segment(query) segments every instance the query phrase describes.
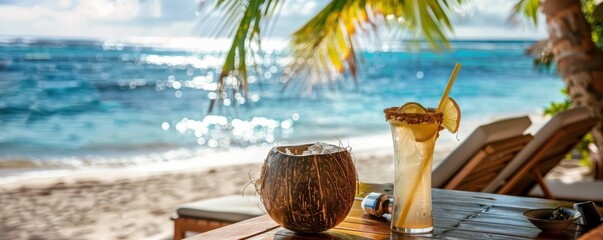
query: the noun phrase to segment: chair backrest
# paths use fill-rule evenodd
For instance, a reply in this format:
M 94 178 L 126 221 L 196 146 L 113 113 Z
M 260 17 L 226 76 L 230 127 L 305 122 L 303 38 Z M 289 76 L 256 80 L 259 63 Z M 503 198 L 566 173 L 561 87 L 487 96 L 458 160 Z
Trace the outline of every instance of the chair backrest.
M 531 122 L 527 116 L 523 116 L 500 120 L 477 128 L 468 136 L 466 140 L 442 161 L 432 173 L 432 186 L 440 188 L 473 191 L 481 191 L 495 178 L 498 173 L 532 138 L 529 134 L 524 134 L 524 131 L 530 126 Z
M 567 110 L 556 115 L 550 120 L 535 134 L 534 138 L 501 172 L 484 190 L 486 192 L 495 192 L 500 194 L 517 195 L 526 195 L 538 182 L 545 188 L 542 178 L 547 173 L 560 162 L 598 121 L 590 112 L 587 107 L 578 107 Z

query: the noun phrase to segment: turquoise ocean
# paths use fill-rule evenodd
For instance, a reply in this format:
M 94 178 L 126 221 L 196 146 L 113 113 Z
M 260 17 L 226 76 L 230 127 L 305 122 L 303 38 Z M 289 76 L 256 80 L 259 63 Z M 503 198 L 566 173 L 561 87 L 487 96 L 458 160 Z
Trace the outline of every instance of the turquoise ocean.
M 389 128 L 383 117 L 382 109 L 412 101 L 428 106 L 436 106 L 456 61 L 464 65 L 450 94 L 461 107 L 463 120 L 479 124 L 504 116 L 523 114 L 539 114 L 550 102 L 564 99 L 559 90 L 564 87 L 561 78 L 552 71 L 534 68 L 532 57 L 524 54 L 533 41 L 453 41 L 451 50 L 440 53 L 394 49 L 387 51 L 365 51 L 356 84 L 351 77 L 323 86 L 318 86 L 309 94 L 302 94 L 294 88 L 282 89 L 281 75 L 288 56 L 283 50 L 272 50 L 262 54 L 256 72 L 251 73 L 249 95 L 245 102 L 238 95 L 212 113 L 207 113 L 210 99 L 217 97 L 214 92 L 224 53 L 206 50 L 200 45 L 196 51 L 128 42 L 100 40 L 34 39 L 5 37 L 0 42 L 0 161 L 17 161 L 42 166 L 90 166 L 112 164 L 125 164 L 150 161 L 175 161 L 202 151 L 225 151 L 229 149 L 315 141 L 321 139 L 363 136 L 388 132 Z

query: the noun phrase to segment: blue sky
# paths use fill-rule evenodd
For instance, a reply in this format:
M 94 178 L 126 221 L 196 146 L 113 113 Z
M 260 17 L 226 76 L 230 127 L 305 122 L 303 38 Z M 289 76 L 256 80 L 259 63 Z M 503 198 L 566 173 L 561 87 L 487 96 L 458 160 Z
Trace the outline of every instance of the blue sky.
M 41 0 L 37 1 L 29 0 L 0 0 L 0 35 L 35 36 L 74 37 L 99 38 L 126 37 L 199 37 L 203 34 L 192 30 L 199 24 L 203 24 L 196 13 L 199 0 Z M 512 6 L 515 1 L 506 1 L 470 0 L 466 5 L 454 7 L 456 15 L 453 20 L 455 27 L 455 33 L 451 38 L 464 39 L 542 39 L 548 37 L 542 20 L 537 28 L 527 24 L 511 25 L 508 18 Z M 275 28 L 271 36 L 277 38 L 285 38 L 322 8 L 329 1 L 316 1 L 288 0 L 282 10 Z

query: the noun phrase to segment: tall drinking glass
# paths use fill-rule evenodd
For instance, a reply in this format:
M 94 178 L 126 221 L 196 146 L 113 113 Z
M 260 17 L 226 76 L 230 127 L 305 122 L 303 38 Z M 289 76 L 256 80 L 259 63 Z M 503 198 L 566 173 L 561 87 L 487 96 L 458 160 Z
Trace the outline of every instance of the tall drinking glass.
M 394 205 L 391 217 L 391 229 L 397 233 L 413 234 L 427 233 L 433 231 L 432 214 L 431 183 L 431 169 L 434 147 L 442 119 L 442 113 L 436 113 L 433 109 L 422 113 L 401 113 L 396 107 L 385 109 L 386 118 L 390 124 L 394 146 L 395 166 L 394 195 Z

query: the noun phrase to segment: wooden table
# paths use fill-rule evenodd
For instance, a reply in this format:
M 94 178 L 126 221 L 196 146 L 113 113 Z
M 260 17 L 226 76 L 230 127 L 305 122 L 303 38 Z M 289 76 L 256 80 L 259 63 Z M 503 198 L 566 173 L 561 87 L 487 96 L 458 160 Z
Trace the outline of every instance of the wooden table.
M 521 215 L 526 209 L 547 208 L 552 208 L 558 205 L 563 207 L 572 208 L 574 203 L 534 198 L 519 197 L 495 194 L 433 189 L 433 203 L 434 229 L 433 233 L 418 237 L 422 239 L 438 238 L 471 239 L 576 239 L 586 232 L 581 226 L 574 224 L 561 233 L 548 233 L 542 232 Z M 390 224 L 387 218 L 378 218 L 364 214 L 360 207 L 360 201 L 356 200 L 352 209 L 344 221 L 334 228 L 318 234 L 301 235 L 280 227 L 266 215 L 261 216 L 211 231 L 190 237 L 189 240 L 213 239 L 252 239 L 256 240 L 279 239 L 344 239 L 348 240 L 365 239 L 415 239 L 416 237 L 393 234 L 390 230 Z

